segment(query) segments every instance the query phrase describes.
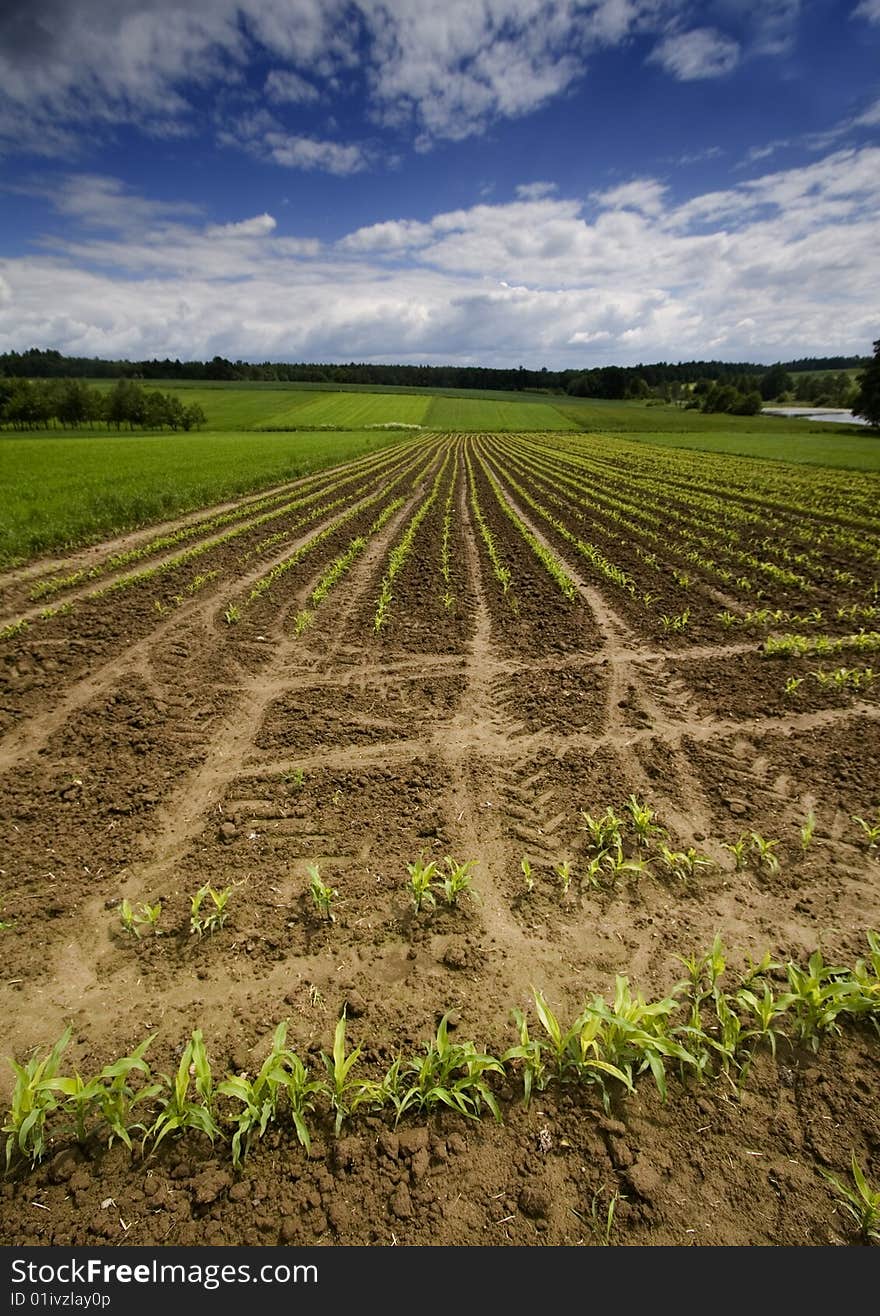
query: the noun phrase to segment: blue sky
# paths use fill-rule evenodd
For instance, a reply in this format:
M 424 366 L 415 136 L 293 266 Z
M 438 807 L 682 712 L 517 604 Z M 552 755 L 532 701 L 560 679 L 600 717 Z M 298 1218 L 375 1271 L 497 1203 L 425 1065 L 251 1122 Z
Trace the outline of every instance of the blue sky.
M 880 332 L 880 0 L 355 0 L 113 0 L 5 0 L 0 20 L 0 351 L 39 346 L 85 356 L 462 363 L 554 369 L 694 358 L 764 361 L 840 353 L 869 355 Z

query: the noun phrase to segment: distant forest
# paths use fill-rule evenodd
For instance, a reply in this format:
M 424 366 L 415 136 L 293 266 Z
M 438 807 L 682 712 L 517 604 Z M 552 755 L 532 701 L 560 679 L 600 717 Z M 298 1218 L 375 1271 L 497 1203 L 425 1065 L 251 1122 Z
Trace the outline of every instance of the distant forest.
M 699 383 L 729 384 L 743 389 L 746 381 L 753 384 L 775 371 L 776 377 L 789 372 L 820 372 L 862 369 L 869 365 L 870 357 L 843 356 L 804 359 L 766 364 L 713 361 L 668 362 L 559 371 L 446 365 L 442 366 L 350 363 L 332 364 L 231 361 L 218 355 L 208 362 L 159 359 L 136 361 L 63 356 L 59 351 L 31 348 L 25 351 L 0 354 L 0 377 L 40 379 L 98 379 L 285 382 L 405 386 L 430 389 L 440 388 L 529 391 L 607 398 L 640 397 Z

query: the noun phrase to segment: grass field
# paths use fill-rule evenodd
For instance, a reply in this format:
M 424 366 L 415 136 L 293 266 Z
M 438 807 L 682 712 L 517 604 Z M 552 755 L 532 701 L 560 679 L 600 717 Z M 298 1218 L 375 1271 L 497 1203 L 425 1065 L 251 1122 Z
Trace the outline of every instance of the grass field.
M 301 394 L 294 400 L 261 421 L 261 427 L 266 429 L 294 427 L 305 428 L 326 426 L 353 429 L 382 424 L 422 424 L 432 404 L 432 397 L 415 395 L 406 396 L 375 394 L 323 393 L 319 394 Z
M 0 437 L 0 482 L 5 490 L 3 518 L 0 528 L 0 563 L 8 564 L 139 526 L 309 473 L 400 441 L 400 434 L 377 430 L 263 435 L 243 432 L 116 436 Z
M 554 404 L 529 401 L 508 402 L 495 400 L 436 397 L 429 412 L 426 423 L 430 429 L 455 432 L 482 431 L 487 432 L 510 431 L 546 431 L 579 429 L 577 421 L 563 414 Z
M 772 417 L 732 417 L 633 402 L 563 399 L 557 404 L 521 397 L 458 396 L 274 387 L 225 386 L 179 389 L 186 402 L 199 401 L 207 415 L 207 430 L 187 435 L 61 431 L 30 435 L 0 434 L 0 476 L 5 494 L 0 536 L 0 563 L 8 564 L 138 526 L 276 483 L 401 440 L 406 433 L 360 428 L 398 422 L 448 432 L 554 432 L 586 430 L 657 447 L 694 450 L 849 470 L 880 471 L 880 439 L 863 429 Z M 284 425 L 296 433 L 260 433 L 260 427 Z M 309 432 L 306 426 L 329 426 L 320 432 Z

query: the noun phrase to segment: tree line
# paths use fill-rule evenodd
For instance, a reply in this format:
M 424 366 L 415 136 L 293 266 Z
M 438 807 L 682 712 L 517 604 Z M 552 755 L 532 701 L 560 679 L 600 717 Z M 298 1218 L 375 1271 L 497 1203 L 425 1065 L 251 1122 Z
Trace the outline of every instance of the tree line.
M 111 360 L 65 356 L 56 350 L 31 348 L 23 352 L 0 353 L 0 377 L 39 379 L 88 378 L 143 380 L 287 382 L 405 386 L 430 389 L 447 388 L 513 391 L 536 391 L 613 399 L 635 396 L 663 396 L 663 391 L 707 381 L 737 386 L 736 379 L 757 379 L 762 398 L 777 397 L 782 390 L 766 391 L 765 376 L 796 371 L 826 372 L 866 367 L 870 358 L 856 357 L 819 358 L 769 365 L 715 361 L 659 362 L 626 367 L 607 366 L 584 370 L 560 370 L 469 366 L 356 363 L 300 363 L 231 361 L 217 354 L 209 361 L 185 361 L 155 358 L 147 361 Z
M 0 377 L 0 425 L 19 430 L 47 429 L 59 425 L 65 428 L 91 427 L 102 423 L 119 431 L 123 428 L 164 429 L 189 431 L 206 423 L 205 411 L 197 404 L 185 405 L 179 397 L 156 390 L 146 390 L 138 381 L 120 379 L 108 392 L 92 387 L 78 379 L 32 379 L 16 377 Z

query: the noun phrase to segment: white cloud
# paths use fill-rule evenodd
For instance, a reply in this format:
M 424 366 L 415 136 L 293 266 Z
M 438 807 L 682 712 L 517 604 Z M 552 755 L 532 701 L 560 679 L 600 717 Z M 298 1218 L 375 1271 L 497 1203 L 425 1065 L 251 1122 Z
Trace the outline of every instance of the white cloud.
M 336 142 L 286 134 L 279 132 L 271 132 L 266 135 L 263 143 L 268 157 L 275 163 L 286 167 L 307 170 L 319 170 L 338 175 L 347 175 L 361 171 L 367 167 L 368 157 L 363 147 L 356 144 L 341 144 Z
M 276 220 L 268 212 L 246 220 L 214 226 L 209 226 L 206 231 L 208 236 L 213 237 L 251 238 L 265 236 L 273 232 L 277 226 Z
M 880 24 L 880 0 L 862 0 L 853 11 L 852 17 L 863 19 L 871 23 L 876 23 Z
M 269 100 L 275 103 L 291 103 L 304 104 L 316 101 L 319 97 L 319 93 L 312 83 L 293 71 L 275 69 L 268 74 L 263 88 Z
M 633 209 L 649 215 L 657 215 L 663 210 L 663 197 L 667 189 L 664 185 L 653 179 L 637 179 L 602 192 L 593 192 L 592 197 L 599 206 L 608 209 Z
M 0 86 L 3 90 L 0 135 L 9 149 L 69 154 L 77 134 L 109 133 L 117 124 L 133 124 L 158 136 L 201 128 L 237 88 L 245 96 L 249 77 L 259 72 L 266 101 L 275 106 L 309 106 L 325 96 L 354 92 L 367 97 L 367 110 L 377 124 L 403 129 L 422 150 L 438 139 L 459 140 L 482 130 L 496 118 L 524 116 L 565 93 L 588 74 L 591 57 L 644 34 L 664 37 L 656 58 L 677 78 L 713 76 L 732 68 L 737 43 L 708 28 L 669 36 L 669 24 L 682 12 L 678 0 L 448 0 L 440 7 L 425 6 L 424 0 L 189 0 L 185 7 L 173 0 L 6 0 L 0 18 Z
M 539 200 L 558 191 L 558 185 L 551 182 L 536 181 L 530 183 L 518 185 L 515 190 L 517 198 L 523 200 Z
M 730 73 L 739 62 L 740 48 L 737 42 L 713 29 L 698 28 L 690 31 L 668 36 L 657 45 L 649 57 L 649 62 L 660 64 L 666 71 L 679 80 L 690 81 L 718 77 Z
M 23 348 L 35 342 L 76 354 L 290 359 L 458 360 L 503 365 L 525 362 L 555 367 L 720 355 L 734 360 L 865 352 L 876 335 L 876 285 L 866 274 L 876 267 L 876 215 L 880 209 L 880 148 L 835 152 L 805 168 L 779 171 L 674 205 L 658 181 L 644 178 L 598 194 L 587 208 L 578 200 L 553 195 L 442 212 L 425 222 L 400 218 L 355 230 L 332 248 L 288 231 L 265 214 L 215 226 L 166 202 L 135 197 L 109 179 L 70 179 L 56 199 L 68 225 L 66 236 L 44 245 L 44 254 L 0 263 L 5 296 L 0 305 L 0 349 Z M 97 213 L 97 197 L 110 197 L 115 229 Z

